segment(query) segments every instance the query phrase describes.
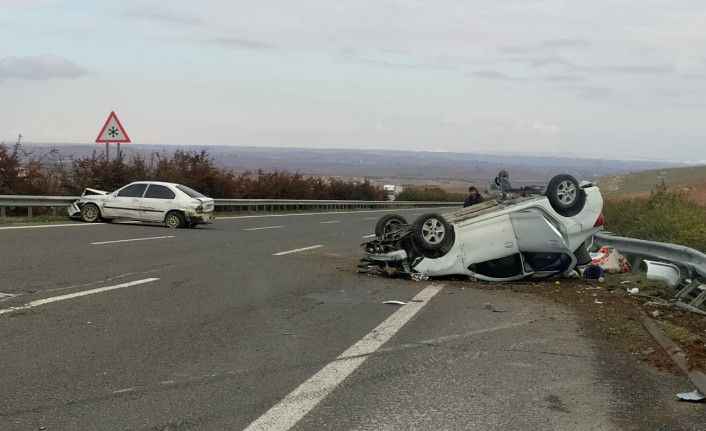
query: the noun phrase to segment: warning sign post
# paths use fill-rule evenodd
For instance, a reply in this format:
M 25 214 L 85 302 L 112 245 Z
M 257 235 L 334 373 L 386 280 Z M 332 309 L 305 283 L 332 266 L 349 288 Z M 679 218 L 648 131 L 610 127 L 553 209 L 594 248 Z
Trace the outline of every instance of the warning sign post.
M 118 158 L 121 154 L 120 149 L 120 143 L 132 143 L 125 129 L 122 125 L 115 112 L 111 111 L 95 141 L 97 143 L 106 143 L 106 160 L 109 160 L 109 143 L 117 143 L 117 148 Z

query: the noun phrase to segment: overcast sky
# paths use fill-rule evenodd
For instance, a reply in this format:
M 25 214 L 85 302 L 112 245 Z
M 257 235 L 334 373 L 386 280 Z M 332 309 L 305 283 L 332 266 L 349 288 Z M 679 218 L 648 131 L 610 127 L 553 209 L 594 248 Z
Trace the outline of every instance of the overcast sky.
M 576 156 L 694 161 L 706 159 L 706 2 L 702 0 L 326 0 L 118 1 L 0 0 L 0 140 L 14 140 L 19 132 L 32 142 L 92 142 L 107 114 L 115 108 L 135 144 L 212 144 L 553 154 Z

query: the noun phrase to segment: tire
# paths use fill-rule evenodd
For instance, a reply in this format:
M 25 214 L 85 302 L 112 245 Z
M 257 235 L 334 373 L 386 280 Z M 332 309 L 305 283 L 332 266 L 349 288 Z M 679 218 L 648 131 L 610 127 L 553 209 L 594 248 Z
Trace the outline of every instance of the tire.
M 452 245 L 454 236 L 452 232 L 452 226 L 440 215 L 435 213 L 431 213 L 420 216 L 415 222 L 413 228 L 413 239 L 415 243 L 420 249 L 428 251 L 433 251 L 445 249 L 450 249 L 450 245 Z
M 181 228 L 185 226 L 185 221 L 184 217 L 180 212 L 176 211 L 171 211 L 166 214 L 164 221 L 165 225 L 170 228 L 173 229 Z
M 81 220 L 88 223 L 93 223 L 99 220 L 101 216 L 100 210 L 97 205 L 90 203 L 86 203 L 81 209 L 80 216 L 81 214 Z
M 570 217 L 574 216 L 583 210 L 586 202 L 586 197 L 585 192 L 581 188 L 578 181 L 571 175 L 564 174 L 553 177 L 550 181 L 546 191 L 546 195 L 553 209 L 562 216 L 566 217 Z
M 375 235 L 379 238 L 390 232 L 397 230 L 401 227 L 408 224 L 406 219 L 403 216 L 395 214 L 391 214 L 381 217 L 377 222 L 375 228 Z

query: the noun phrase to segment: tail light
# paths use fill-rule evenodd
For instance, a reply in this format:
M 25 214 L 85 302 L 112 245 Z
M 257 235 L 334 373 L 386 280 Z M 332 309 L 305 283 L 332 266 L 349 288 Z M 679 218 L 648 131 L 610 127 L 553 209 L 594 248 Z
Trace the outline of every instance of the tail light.
M 597 219 L 594 225 L 594 227 L 601 227 L 605 225 L 605 218 L 602 212 Z

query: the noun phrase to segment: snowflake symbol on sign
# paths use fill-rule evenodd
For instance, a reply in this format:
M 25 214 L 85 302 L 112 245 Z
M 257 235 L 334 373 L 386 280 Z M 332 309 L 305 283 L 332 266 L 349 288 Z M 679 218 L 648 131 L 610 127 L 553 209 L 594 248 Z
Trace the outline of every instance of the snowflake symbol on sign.
M 115 126 L 112 126 L 108 131 L 108 136 L 109 134 L 111 138 L 114 138 L 118 136 L 120 132 L 119 131 Z

